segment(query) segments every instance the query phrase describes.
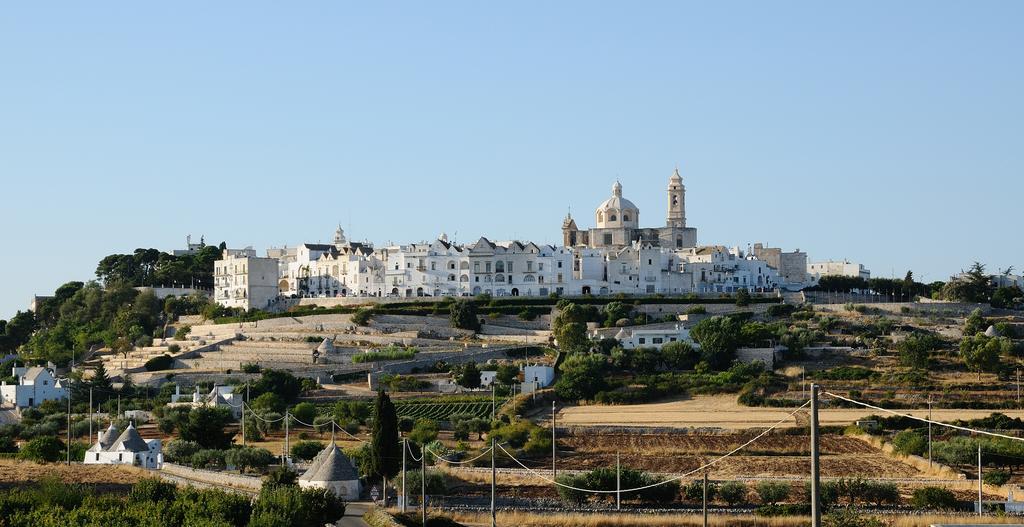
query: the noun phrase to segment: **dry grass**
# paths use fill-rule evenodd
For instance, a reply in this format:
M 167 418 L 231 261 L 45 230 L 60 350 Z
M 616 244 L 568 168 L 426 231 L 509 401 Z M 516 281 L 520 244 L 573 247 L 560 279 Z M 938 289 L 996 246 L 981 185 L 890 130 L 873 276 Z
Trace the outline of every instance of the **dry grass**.
M 55 477 L 66 483 L 77 483 L 102 486 L 107 485 L 119 486 L 132 484 L 152 474 L 140 468 L 123 465 L 93 465 L 73 464 L 69 466 L 61 463 L 47 464 L 39 464 L 34 462 L 4 459 L 0 461 L 0 487 L 20 485 L 38 482 L 46 477 Z
M 697 427 L 715 427 L 727 429 L 745 429 L 771 426 L 785 418 L 793 409 L 748 407 L 737 404 L 735 395 L 718 395 L 714 396 L 698 396 L 690 399 L 635 405 L 594 405 L 569 407 L 560 412 L 557 420 L 561 426 L 582 425 L 657 426 L 686 428 Z M 875 412 L 865 409 L 841 409 L 827 408 L 820 411 L 819 418 L 821 425 L 848 425 Z M 985 417 L 991 414 L 992 410 L 946 409 L 934 409 L 933 418 L 947 421 Z M 1002 410 L 1011 417 L 1024 417 L 1024 410 Z M 927 409 L 903 411 L 915 415 L 926 416 Z M 782 426 L 797 426 L 797 419 L 788 419 Z
M 665 514 L 661 515 L 639 514 L 583 514 L 577 513 L 543 514 L 521 512 L 498 512 L 497 519 L 499 525 L 513 525 L 520 527 L 697 527 L 702 525 L 702 516 L 694 514 Z M 934 515 L 883 517 L 883 521 L 892 527 L 917 527 L 935 524 L 1020 524 L 1020 518 Z M 709 525 L 720 527 L 802 527 L 809 525 L 809 518 L 793 516 L 777 517 L 759 517 L 751 515 L 711 515 L 709 519 Z M 458 512 L 448 514 L 453 519 L 467 525 L 490 525 L 489 513 L 470 513 Z

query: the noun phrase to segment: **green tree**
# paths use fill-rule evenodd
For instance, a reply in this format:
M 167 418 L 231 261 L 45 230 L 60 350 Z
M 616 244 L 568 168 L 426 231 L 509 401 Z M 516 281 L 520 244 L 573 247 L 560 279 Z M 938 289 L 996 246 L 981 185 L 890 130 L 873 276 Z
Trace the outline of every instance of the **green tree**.
M 748 291 L 744 288 L 740 288 L 735 295 L 735 304 L 740 307 L 744 307 L 749 306 L 751 300 L 751 296 Z
M 678 341 L 664 344 L 661 349 L 661 355 L 663 363 L 667 369 L 684 370 L 692 370 L 700 359 L 700 352 L 687 342 Z
M 226 449 L 231 445 L 232 435 L 225 432 L 225 428 L 231 418 L 228 408 L 210 407 L 199 407 L 191 410 L 188 414 L 187 420 L 179 425 L 179 435 L 182 440 L 194 442 L 207 449 Z
M 731 506 L 733 506 L 742 503 L 746 500 L 748 489 L 744 483 L 737 481 L 729 481 L 721 484 L 719 488 L 718 493 L 722 500 Z
M 927 441 L 923 435 L 918 432 L 910 430 L 906 430 L 896 434 L 893 438 L 893 446 L 896 452 L 905 455 L 922 455 L 927 449 Z
M 283 413 L 287 405 L 282 398 L 275 393 L 266 392 L 253 399 L 250 406 L 255 410 L 260 411 L 266 411 L 278 413 Z
M 964 336 L 973 336 L 983 332 L 988 328 L 988 321 L 983 317 L 980 307 L 971 312 L 965 321 L 963 332 Z
M 66 454 L 66 447 L 64 442 L 53 436 L 48 435 L 34 438 L 23 445 L 19 451 L 18 458 L 28 460 L 39 462 L 55 462 L 64 458 Z
M 938 349 L 942 344 L 942 340 L 935 336 L 930 334 L 920 333 L 912 333 L 898 343 L 896 347 L 902 365 L 918 369 L 928 369 L 930 362 L 930 355 L 932 351 Z
M 313 403 L 307 402 L 303 402 L 296 405 L 292 408 L 291 413 L 298 421 L 312 425 L 317 413 L 316 407 Z
M 1013 349 L 1013 342 L 1003 337 L 991 338 L 981 335 L 976 335 L 972 337 L 965 337 L 960 343 L 960 355 L 966 367 L 971 371 L 979 372 L 979 377 L 982 372 L 997 372 L 1001 367 L 1001 355 L 1010 353 Z
M 497 366 L 496 379 L 500 384 L 508 386 L 512 385 L 518 380 L 518 376 L 520 372 L 519 368 L 513 364 L 501 364 Z
M 1024 303 L 1024 292 L 1018 286 L 1010 286 L 997 288 L 992 295 L 991 302 L 992 307 L 1006 309 L 1019 309 Z
M 305 461 L 311 460 L 324 449 L 324 443 L 317 441 L 300 441 L 291 446 L 291 455 L 296 458 Z
M 480 326 L 475 303 L 471 301 L 463 299 L 459 299 L 451 303 L 450 310 L 450 323 L 453 328 L 470 330 L 475 332 L 479 331 Z
M 756 486 L 757 493 L 763 503 L 769 505 L 773 505 L 788 498 L 790 493 L 790 485 L 784 482 L 768 481 L 760 481 Z
M 475 361 L 470 361 L 457 368 L 455 374 L 455 380 L 457 384 L 463 387 L 471 389 L 479 388 L 481 384 L 481 373 Z
M 914 490 L 911 499 L 911 505 L 916 508 L 927 509 L 950 510 L 957 508 L 957 500 L 955 494 L 946 488 L 930 486 L 928 487 L 922 487 Z
M 994 289 L 991 280 L 985 270 L 985 266 L 978 262 L 974 262 L 968 271 L 946 283 L 942 290 L 942 295 L 946 300 L 976 303 L 988 303 Z
M 437 439 L 439 431 L 437 422 L 431 419 L 421 418 L 416 420 L 414 425 L 408 436 L 409 440 L 421 446 L 427 445 Z
M 253 385 L 251 390 L 254 397 L 260 394 L 270 392 L 278 395 L 287 403 L 294 402 L 302 390 L 302 382 L 289 372 L 277 370 L 268 369 L 263 371 L 260 378 Z
M 554 387 L 556 395 L 567 400 L 590 400 L 600 391 L 607 389 L 607 384 L 604 377 L 607 360 L 603 355 L 592 353 L 576 353 L 568 356 L 562 363 L 560 368 L 561 374 Z
M 304 489 L 294 486 L 271 485 L 263 488 L 255 502 L 248 527 L 280 527 L 284 526 L 305 527 L 318 527 L 328 524 L 332 524 L 345 515 L 345 503 L 331 492 L 314 489 Z
M 586 324 L 578 322 L 572 322 L 563 325 L 555 332 L 555 336 L 558 347 L 563 351 L 567 353 L 583 353 L 589 350 L 590 346 L 590 341 L 586 333 Z
M 382 390 L 378 394 L 375 401 L 370 445 L 371 451 L 369 462 L 369 473 L 377 477 L 392 478 L 400 471 L 402 447 L 399 441 L 396 410 L 387 393 Z
M 700 344 L 702 360 L 706 362 L 713 370 L 722 370 L 727 368 L 735 358 L 735 354 L 740 342 L 741 324 L 734 317 L 722 316 L 715 316 L 701 321 L 694 325 L 690 332 L 691 336 Z

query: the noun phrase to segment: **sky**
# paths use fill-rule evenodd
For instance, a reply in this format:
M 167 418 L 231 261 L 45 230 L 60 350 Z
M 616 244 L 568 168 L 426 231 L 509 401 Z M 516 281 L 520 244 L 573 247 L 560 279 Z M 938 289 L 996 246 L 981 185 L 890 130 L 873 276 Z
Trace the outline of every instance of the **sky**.
M 779 2 L 260 2 L 26 2 L 6 4 L 0 17 L 0 319 L 27 308 L 33 294 L 47 294 L 66 281 L 91 279 L 101 257 L 149 246 L 168 251 L 184 246 L 186 235 L 236 247 L 268 247 L 329 240 L 339 223 L 353 240 L 416 242 L 445 233 L 463 243 L 486 237 L 559 243 L 561 222 L 568 209 L 585 229 L 617 178 L 639 210 L 642 226 L 664 225 L 667 179 L 677 165 L 685 181 L 688 225 L 698 228 L 698 243 L 746 246 L 755 242 L 808 252 L 810 260 L 843 259 L 864 263 L 875 276 L 903 276 L 909 268 L 920 281 L 944 280 L 978 259 L 992 270 L 1024 267 L 1019 203 L 1024 192 L 1024 2 Z

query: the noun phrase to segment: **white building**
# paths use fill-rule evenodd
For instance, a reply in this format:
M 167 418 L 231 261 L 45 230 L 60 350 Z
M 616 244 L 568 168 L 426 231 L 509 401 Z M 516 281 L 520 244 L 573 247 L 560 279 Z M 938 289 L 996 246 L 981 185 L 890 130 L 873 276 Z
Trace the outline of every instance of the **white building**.
M 538 388 L 543 388 L 549 386 L 554 380 L 554 369 L 552 366 L 540 365 L 528 365 L 523 368 L 524 383 L 536 383 Z
M 481 383 L 481 387 L 487 387 L 491 386 L 494 382 L 496 378 L 497 372 L 495 371 L 481 371 L 480 374 Z
M 239 308 L 246 310 L 253 308 L 261 309 L 266 308 L 278 297 L 278 263 L 276 259 L 257 257 L 251 248 L 240 250 L 224 250 L 222 258 L 214 263 L 214 297 L 216 302 L 226 307 Z
M 84 464 L 128 464 L 149 469 L 162 469 L 163 459 L 160 439 L 144 440 L 139 434 L 135 427 L 131 423 L 121 434 L 112 423 L 106 430 L 97 433 L 97 443 L 93 444 L 85 453 Z
M 859 277 L 865 280 L 870 279 L 870 272 L 863 264 L 855 263 L 845 260 L 839 261 L 830 260 L 821 262 L 812 262 L 807 264 L 807 270 L 810 280 L 817 282 L 822 276 L 834 276 Z
M 298 478 L 298 485 L 303 488 L 317 488 L 329 490 L 339 497 L 351 501 L 357 499 L 362 491 L 358 473 L 353 465 L 333 440 L 332 442 L 312 460 L 309 469 Z
M 688 330 L 679 324 L 669 326 L 659 327 L 647 327 L 633 328 L 625 327 L 619 330 L 614 337 L 624 349 L 633 349 L 642 347 L 659 349 L 665 344 L 672 342 L 686 342 L 695 345 L 691 339 Z M 596 332 L 591 336 L 597 338 Z
M 171 402 L 167 403 L 167 407 L 180 407 L 184 406 L 189 408 L 210 407 L 227 408 L 235 419 L 241 418 L 243 404 L 241 394 L 235 394 L 232 386 L 216 386 L 207 394 L 201 394 L 197 385 L 192 394 L 182 394 L 179 386 L 175 386 L 175 393 L 171 395 Z
M 750 292 L 766 292 L 776 290 L 780 284 L 779 273 L 764 261 L 751 256 L 744 256 L 742 252 L 735 248 L 731 249 L 721 246 L 704 246 L 676 252 L 683 261 L 683 273 L 689 275 L 691 287 L 690 291 L 697 293 L 734 293 L 742 288 Z
M 9 385 L 5 381 L 0 386 L 0 406 L 15 406 L 21 408 L 34 407 L 47 400 L 58 400 L 65 399 L 68 395 L 68 390 L 64 381 L 55 377 L 52 369 L 45 367 L 13 367 L 11 375 L 17 378 L 17 383 Z

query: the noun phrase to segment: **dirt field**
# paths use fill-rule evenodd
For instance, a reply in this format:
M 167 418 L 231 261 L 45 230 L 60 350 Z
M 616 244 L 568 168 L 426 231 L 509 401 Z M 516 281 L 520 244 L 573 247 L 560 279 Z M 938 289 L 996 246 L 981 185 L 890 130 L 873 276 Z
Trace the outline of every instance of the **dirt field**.
M 86 484 L 108 492 L 127 491 L 132 484 L 147 476 L 147 471 L 129 466 L 71 464 L 70 466 L 63 464 L 42 464 L 13 460 L 0 460 L 0 489 L 19 486 L 37 482 L 46 477 L 56 477 L 65 482 Z
M 735 395 L 698 396 L 691 399 L 639 405 L 619 405 L 609 406 L 597 405 L 568 407 L 558 413 L 558 425 L 563 426 L 615 425 L 620 426 L 655 426 L 685 428 L 695 427 L 719 428 L 735 430 L 770 426 L 786 417 L 793 409 L 745 407 L 738 404 Z M 819 420 L 822 425 L 848 425 L 875 412 L 865 409 L 822 409 L 819 413 Z M 932 415 L 937 420 L 969 419 L 989 416 L 994 410 L 934 409 Z M 999 410 L 1011 417 L 1024 417 L 1024 410 Z M 927 409 L 919 410 L 901 410 L 901 412 L 923 417 L 927 415 Z M 797 426 L 797 419 L 788 419 L 783 426 Z

